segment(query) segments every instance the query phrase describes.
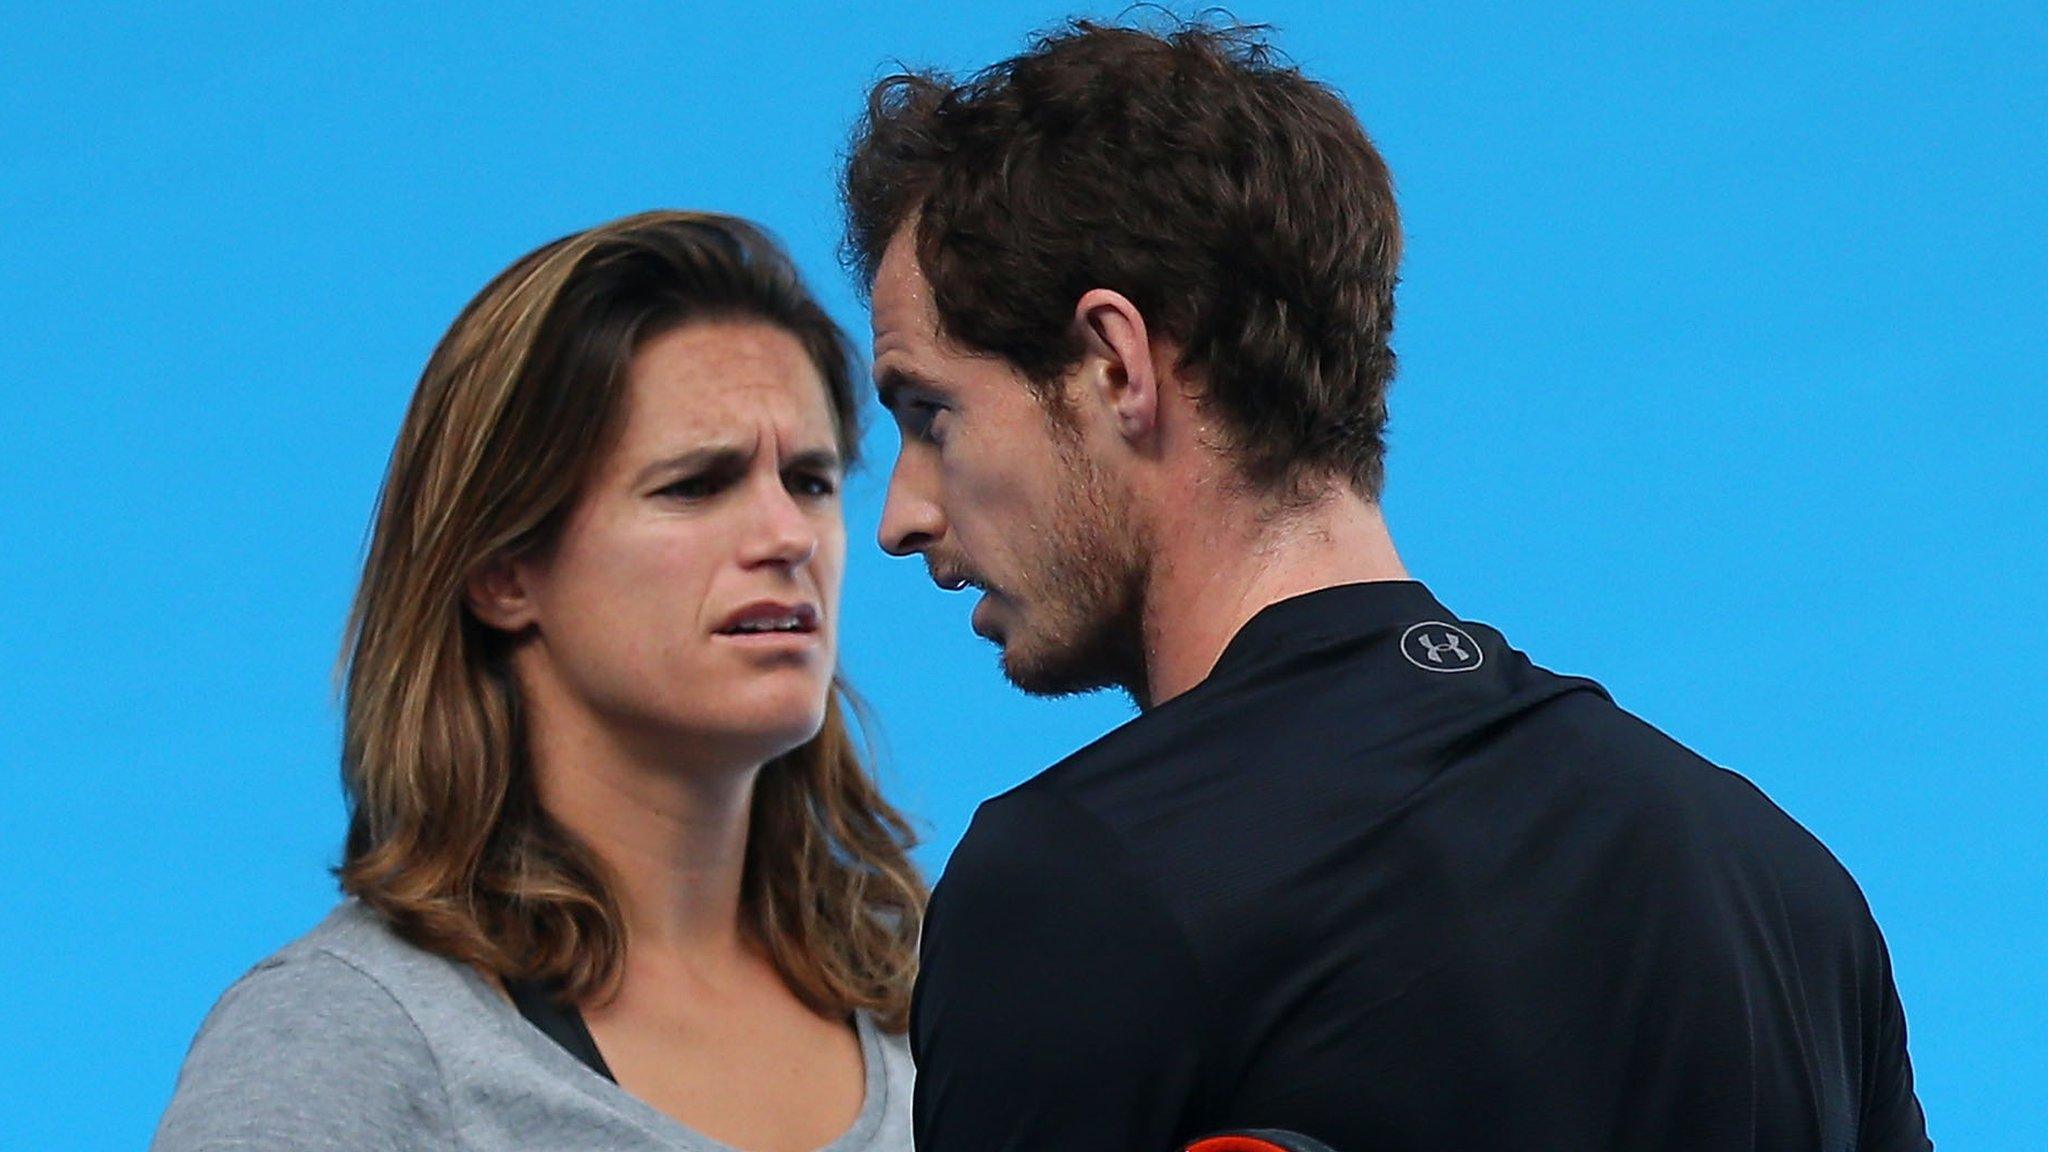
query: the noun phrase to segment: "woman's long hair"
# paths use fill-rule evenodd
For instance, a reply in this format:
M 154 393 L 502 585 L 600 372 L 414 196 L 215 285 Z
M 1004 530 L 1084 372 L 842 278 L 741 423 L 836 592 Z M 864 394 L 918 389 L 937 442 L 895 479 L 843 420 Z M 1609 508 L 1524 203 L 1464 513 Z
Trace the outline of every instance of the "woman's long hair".
M 470 615 L 464 586 L 485 563 L 547 547 L 621 420 L 628 364 L 643 341 L 692 321 L 737 317 L 777 324 L 801 342 L 827 385 L 842 455 L 851 463 L 860 440 L 852 348 L 773 241 L 746 221 L 707 213 L 655 212 L 625 218 L 554 242 L 522 258 L 491 282 L 461 313 L 426 365 L 391 457 L 345 642 L 343 772 L 351 816 L 339 881 L 414 944 L 504 978 L 558 983 L 572 1000 L 614 992 L 627 946 L 620 910 L 598 856 L 540 808 L 505 638 Z M 880 795 L 844 722 L 851 700 L 837 681 L 819 734 L 763 767 L 753 797 L 742 897 L 743 923 L 802 999 L 823 1012 L 872 1011 L 889 1030 L 903 1029 L 926 887 L 907 855 L 914 839 L 904 819 Z

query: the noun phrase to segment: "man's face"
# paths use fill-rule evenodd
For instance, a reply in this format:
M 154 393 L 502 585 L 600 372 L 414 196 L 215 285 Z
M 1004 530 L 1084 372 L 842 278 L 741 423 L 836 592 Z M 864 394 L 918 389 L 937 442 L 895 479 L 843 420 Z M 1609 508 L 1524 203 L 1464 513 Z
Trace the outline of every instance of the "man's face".
M 1090 450 L 1086 413 L 1057 419 L 1033 391 L 1025 376 L 999 358 L 971 355 L 939 336 L 936 310 L 906 227 L 885 250 L 872 292 L 875 379 L 902 436 L 879 531 L 880 545 L 893 555 L 923 554 L 935 582 L 944 587 L 976 586 L 983 594 L 972 615 L 973 630 L 1001 646 L 1003 673 L 1020 689 L 1034 694 L 1058 695 L 1120 685 L 1141 702 L 1146 699 L 1141 616 L 1147 550 L 1126 491 L 1100 468 Z

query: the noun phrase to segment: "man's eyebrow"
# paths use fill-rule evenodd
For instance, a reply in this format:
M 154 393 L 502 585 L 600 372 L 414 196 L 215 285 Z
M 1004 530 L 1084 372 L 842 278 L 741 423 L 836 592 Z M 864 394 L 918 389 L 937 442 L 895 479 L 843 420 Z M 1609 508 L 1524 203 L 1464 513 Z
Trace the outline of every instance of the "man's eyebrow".
M 904 392 L 934 393 L 938 391 L 933 382 L 911 370 L 898 366 L 892 366 L 881 371 L 877 376 L 876 389 L 878 400 L 885 409 L 895 412 Z

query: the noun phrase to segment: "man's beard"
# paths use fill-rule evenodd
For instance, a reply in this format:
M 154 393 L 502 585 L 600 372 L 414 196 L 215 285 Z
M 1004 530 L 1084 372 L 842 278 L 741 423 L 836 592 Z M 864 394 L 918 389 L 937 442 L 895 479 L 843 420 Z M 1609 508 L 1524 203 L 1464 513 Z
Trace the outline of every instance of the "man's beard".
M 1143 639 L 1145 599 L 1150 550 L 1142 525 L 1133 524 L 1130 494 L 1113 487 L 1076 444 L 1061 443 L 1060 452 L 1067 482 L 1055 508 L 1038 570 L 1026 582 L 1032 614 L 1028 630 L 1012 627 L 1005 640 L 1000 662 L 1005 677 L 1022 692 L 1049 697 L 1079 694 L 1110 687 L 1123 688 L 1141 709 L 1151 702 Z

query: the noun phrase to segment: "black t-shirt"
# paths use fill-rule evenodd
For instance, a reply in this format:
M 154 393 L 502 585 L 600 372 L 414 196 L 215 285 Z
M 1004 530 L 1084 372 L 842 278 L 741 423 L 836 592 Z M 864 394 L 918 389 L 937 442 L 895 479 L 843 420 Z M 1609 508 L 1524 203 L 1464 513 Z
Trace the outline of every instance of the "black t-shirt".
M 1456 620 L 1415 582 L 1333 587 L 1268 607 L 1234 637 L 1208 679 L 981 808 L 938 884 L 925 931 L 913 1019 L 919 1152 L 1166 1152 L 1207 1131 L 1240 1127 L 1292 1128 L 1347 1152 L 1375 1150 L 1640 1149 L 1926 1149 L 1901 1012 L 1881 936 L 1854 881 L 1823 846 L 1741 777 L 1713 766 L 1616 706 L 1597 684 L 1540 670 L 1487 626 Z

